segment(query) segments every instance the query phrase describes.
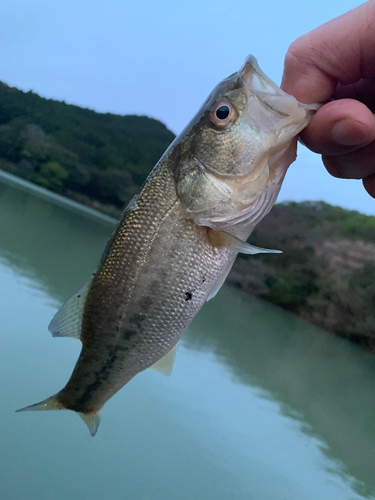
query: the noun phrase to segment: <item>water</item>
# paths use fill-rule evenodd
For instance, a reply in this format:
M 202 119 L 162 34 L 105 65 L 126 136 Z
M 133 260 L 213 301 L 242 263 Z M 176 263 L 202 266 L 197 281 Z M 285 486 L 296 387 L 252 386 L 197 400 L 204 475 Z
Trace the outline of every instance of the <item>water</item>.
M 87 280 L 94 269 L 113 226 L 111 220 L 23 184 L 17 185 L 7 176 L 0 184 L 0 289 L 1 311 L 0 348 L 0 498 L 6 500 L 66 500 L 107 498 L 141 500 L 351 500 L 375 498 L 375 357 L 341 339 L 326 333 L 271 305 L 226 286 L 215 299 L 204 306 L 183 338 L 172 377 L 168 378 L 149 370 L 138 375 L 106 404 L 97 436 L 92 438 L 83 422 L 72 412 L 42 412 L 15 414 L 14 410 L 45 398 L 61 389 L 68 379 L 79 353 L 80 342 L 64 338 L 52 339 L 46 327 L 60 304 Z

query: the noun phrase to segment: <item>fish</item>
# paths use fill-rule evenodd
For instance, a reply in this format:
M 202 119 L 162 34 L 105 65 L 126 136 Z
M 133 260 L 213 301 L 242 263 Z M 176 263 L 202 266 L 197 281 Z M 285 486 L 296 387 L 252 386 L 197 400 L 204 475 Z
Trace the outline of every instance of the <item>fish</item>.
M 73 410 L 84 420 L 92 436 L 96 434 L 104 404 L 137 374 L 149 367 L 170 376 L 175 359 L 178 343 L 191 321 L 206 301 L 214 297 L 224 282 L 239 252 L 250 254 L 280 252 L 256 247 L 246 242 L 254 228 L 274 205 L 287 169 L 296 158 L 297 136 L 308 123 L 319 106 L 303 104 L 284 92 L 262 72 L 254 56 L 248 56 L 243 66 L 216 86 L 191 122 L 173 142 L 153 169 L 138 193 L 126 207 L 109 240 L 98 267 L 89 281 L 64 304 L 51 321 L 49 329 L 54 337 L 72 337 L 81 341 L 82 349 L 69 381 L 62 390 L 47 399 L 16 411 L 51 410 Z

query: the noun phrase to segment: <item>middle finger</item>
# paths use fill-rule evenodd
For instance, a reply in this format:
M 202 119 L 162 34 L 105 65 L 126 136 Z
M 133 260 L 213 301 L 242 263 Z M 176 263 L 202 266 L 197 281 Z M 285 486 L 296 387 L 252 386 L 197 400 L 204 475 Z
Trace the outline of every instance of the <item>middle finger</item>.
M 323 162 L 329 173 L 335 177 L 351 179 L 361 179 L 375 174 L 375 141 L 370 144 L 362 148 L 352 152 L 338 156 L 331 156 L 323 155 L 322 158 Z

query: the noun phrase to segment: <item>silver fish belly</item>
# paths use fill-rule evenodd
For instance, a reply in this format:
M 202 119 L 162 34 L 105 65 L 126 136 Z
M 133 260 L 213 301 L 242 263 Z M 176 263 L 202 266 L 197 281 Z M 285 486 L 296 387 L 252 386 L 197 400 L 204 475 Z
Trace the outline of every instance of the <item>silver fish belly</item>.
M 317 106 L 304 106 L 284 93 L 262 73 L 253 58 L 249 57 L 241 70 L 219 84 L 188 127 L 173 143 L 153 170 L 138 194 L 129 204 L 111 237 L 98 268 L 92 279 L 62 306 L 48 327 L 54 336 L 71 336 L 82 341 L 82 350 L 70 379 L 64 388 L 54 396 L 18 411 L 70 409 L 78 413 L 86 422 L 92 435 L 96 433 L 100 419 L 100 413 L 106 401 L 142 370 L 153 367 L 166 374 L 170 374 L 175 348 L 181 336 L 204 302 L 213 296 L 223 283 L 238 253 L 277 252 L 253 247 L 245 242 L 257 223 L 268 213 L 275 201 L 287 168 L 295 158 L 296 136 L 307 124 Z

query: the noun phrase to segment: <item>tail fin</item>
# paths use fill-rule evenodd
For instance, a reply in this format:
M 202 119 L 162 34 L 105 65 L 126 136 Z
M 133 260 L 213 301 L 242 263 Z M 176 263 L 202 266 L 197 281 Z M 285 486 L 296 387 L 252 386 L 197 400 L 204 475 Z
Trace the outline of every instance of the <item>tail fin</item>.
M 100 423 L 102 407 L 99 410 L 88 413 L 83 413 L 79 412 L 78 415 L 83 419 L 87 426 L 92 436 L 95 436 L 97 432 Z
M 48 398 L 38 403 L 16 410 L 16 412 L 31 411 L 39 411 L 56 410 L 60 410 L 65 409 L 63 405 L 59 403 L 55 395 Z
M 61 404 L 58 400 L 56 394 L 38 403 L 16 410 L 16 412 L 33 411 L 63 410 L 68 409 Z M 88 413 L 77 412 L 78 415 L 83 419 L 87 426 L 92 436 L 96 435 L 100 422 L 100 415 L 102 408 L 99 409 L 99 410 Z

